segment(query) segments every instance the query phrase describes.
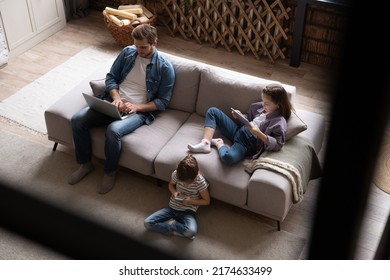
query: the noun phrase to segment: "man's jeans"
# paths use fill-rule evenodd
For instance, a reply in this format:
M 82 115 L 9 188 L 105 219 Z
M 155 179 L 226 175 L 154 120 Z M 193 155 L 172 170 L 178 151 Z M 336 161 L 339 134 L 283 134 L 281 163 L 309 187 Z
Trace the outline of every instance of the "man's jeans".
M 108 116 L 93 110 L 86 107 L 78 112 L 72 117 L 71 122 L 74 143 L 75 147 L 76 159 L 79 164 L 84 164 L 90 162 L 92 157 L 92 147 L 90 133 L 89 129 L 105 125 L 108 125 L 105 134 L 105 156 L 106 158 L 104 168 L 105 173 L 115 172 L 117 168 L 122 146 L 121 139 L 123 136 L 132 132 L 144 124 L 147 117 L 146 114 L 141 113 L 137 113 L 123 120 L 116 120 Z

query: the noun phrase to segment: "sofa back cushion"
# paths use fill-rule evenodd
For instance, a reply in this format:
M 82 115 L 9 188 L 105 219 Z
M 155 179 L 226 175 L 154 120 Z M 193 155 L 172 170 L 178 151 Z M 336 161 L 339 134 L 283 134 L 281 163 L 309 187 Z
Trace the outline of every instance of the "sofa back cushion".
M 276 81 L 264 79 L 214 66 L 208 66 L 206 69 L 202 70 L 199 89 L 196 111 L 200 116 L 205 116 L 207 109 L 213 106 L 218 108 L 230 115 L 230 108 L 233 107 L 243 112 L 247 111 L 251 103 L 258 101 L 261 97 L 261 90 L 267 85 Z M 289 95 L 291 100 L 293 101 L 296 93 L 296 88 L 293 86 L 282 84 L 285 88 Z
M 197 98 L 199 87 L 200 75 L 202 64 L 198 63 L 195 61 L 172 55 L 159 51 L 173 64 L 176 74 L 176 79 L 172 97 L 168 107 L 174 109 L 183 111 L 191 113 L 195 112 Z

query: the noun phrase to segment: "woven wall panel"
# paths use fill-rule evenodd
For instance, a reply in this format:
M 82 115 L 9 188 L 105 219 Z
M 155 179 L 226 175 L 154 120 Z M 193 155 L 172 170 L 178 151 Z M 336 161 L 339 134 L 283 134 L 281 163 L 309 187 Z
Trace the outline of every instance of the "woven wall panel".
M 242 55 L 251 52 L 258 59 L 265 55 L 272 63 L 278 58 L 285 58 L 283 43 L 288 38 L 287 34 L 288 30 L 285 23 L 289 18 L 288 14 L 289 8 L 285 8 L 280 0 L 249 0 L 245 1 L 233 0 L 161 0 L 165 13 L 169 15 L 163 22 L 173 36 L 180 34 L 183 38 L 195 40 L 199 43 L 208 42 L 214 47 L 222 46 L 228 51 L 235 49 Z

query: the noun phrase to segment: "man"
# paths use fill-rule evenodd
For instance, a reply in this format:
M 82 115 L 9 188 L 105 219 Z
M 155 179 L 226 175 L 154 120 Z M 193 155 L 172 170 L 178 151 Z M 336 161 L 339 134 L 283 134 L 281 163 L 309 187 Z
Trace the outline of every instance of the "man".
M 117 167 L 121 151 L 121 138 L 145 124 L 150 125 L 158 114 L 166 109 L 170 101 L 175 81 L 175 72 L 173 66 L 167 59 L 160 55 L 156 48 L 157 42 L 157 29 L 149 24 L 139 24 L 133 31 L 134 45 L 126 47 L 122 50 L 114 62 L 106 76 L 106 88 L 103 98 L 113 102 L 123 113 L 135 113 L 123 120 L 117 120 L 93 110 L 88 107 L 82 109 L 72 117 L 71 122 L 76 159 L 80 166 L 68 179 L 68 183 L 72 185 L 77 183 L 94 169 L 91 159 L 92 155 L 92 150 L 90 134 L 90 129 L 98 126 L 107 125 L 105 143 L 105 151 L 104 176 L 102 182 L 98 187 L 98 193 L 103 194 L 108 192 L 114 187 Z

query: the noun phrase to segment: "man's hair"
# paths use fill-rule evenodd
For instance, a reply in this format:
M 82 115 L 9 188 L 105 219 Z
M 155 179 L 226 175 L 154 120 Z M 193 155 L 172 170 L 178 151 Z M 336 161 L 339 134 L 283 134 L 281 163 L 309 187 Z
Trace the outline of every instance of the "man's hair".
M 192 155 L 190 154 L 180 161 L 176 169 L 177 175 L 178 180 L 187 182 L 189 181 L 193 181 L 197 176 L 199 172 L 199 169 L 198 164 L 196 158 Z
M 149 44 L 151 44 L 155 42 L 156 39 L 157 41 L 157 29 L 153 26 L 149 24 L 140 24 L 132 30 L 132 37 L 136 40 L 142 40 L 146 39 Z

